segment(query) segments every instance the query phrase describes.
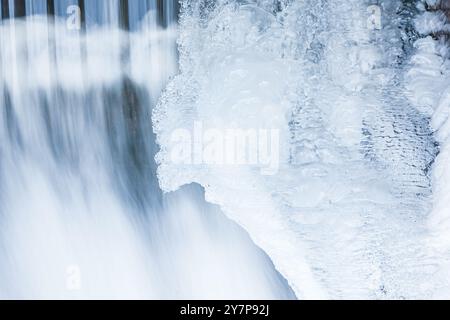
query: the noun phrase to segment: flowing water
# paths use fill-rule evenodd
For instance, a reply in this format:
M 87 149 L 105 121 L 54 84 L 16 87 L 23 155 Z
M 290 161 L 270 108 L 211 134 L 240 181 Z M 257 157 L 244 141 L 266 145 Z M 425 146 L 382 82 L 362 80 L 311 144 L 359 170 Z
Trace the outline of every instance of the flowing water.
M 415 35 L 410 22 L 415 10 L 411 1 L 327 0 L 188 0 L 178 1 L 66 0 L 1 1 L 0 58 L 0 297 L 5 298 L 338 298 L 378 299 L 430 298 L 446 280 L 436 273 L 443 260 L 428 244 L 429 234 L 426 225 L 432 198 L 430 171 L 438 149 L 427 115 L 411 106 L 404 81 Z M 201 163 L 181 164 L 172 162 L 173 133 L 181 128 L 189 131 L 200 123 L 205 129 L 274 130 L 279 134 L 277 161 L 266 175 L 260 163 L 250 166 Z M 382 28 L 367 22 L 380 9 Z

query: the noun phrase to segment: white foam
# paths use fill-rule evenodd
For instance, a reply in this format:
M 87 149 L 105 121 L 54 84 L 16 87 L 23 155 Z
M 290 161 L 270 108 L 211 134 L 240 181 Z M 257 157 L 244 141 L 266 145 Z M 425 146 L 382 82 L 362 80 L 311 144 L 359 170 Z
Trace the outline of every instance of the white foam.
M 89 31 L 85 37 L 66 29 L 64 21 L 48 24 L 46 18 L 33 17 L 26 22 L 16 21 L 0 26 L 0 107 L 0 215 L 0 297 L 10 299 L 253 299 L 295 298 L 292 292 L 273 267 L 267 256 L 254 245 L 243 230 L 223 216 L 219 209 L 205 203 L 202 192 L 185 189 L 163 197 L 164 204 L 154 203 L 138 211 L 125 177 L 133 165 L 126 139 L 130 134 L 136 140 L 135 127 L 127 128 L 127 121 L 140 121 L 151 130 L 150 115 L 152 107 L 167 79 L 176 70 L 175 29 L 145 29 L 128 34 L 111 27 Z M 139 119 L 127 119 L 120 98 L 131 95 L 134 110 L 141 112 Z M 122 92 L 125 77 L 131 78 L 135 92 Z M 154 144 L 151 132 L 141 129 L 145 146 Z M 160 192 L 144 183 L 142 193 L 150 197 Z M 124 37 L 130 41 L 130 60 L 120 58 L 126 48 Z M 136 151 L 145 157 L 153 156 L 140 144 Z M 137 186 L 146 177 L 133 176 L 132 185 Z M 55 31 L 56 41 L 52 50 L 53 37 L 49 35 L 49 28 Z

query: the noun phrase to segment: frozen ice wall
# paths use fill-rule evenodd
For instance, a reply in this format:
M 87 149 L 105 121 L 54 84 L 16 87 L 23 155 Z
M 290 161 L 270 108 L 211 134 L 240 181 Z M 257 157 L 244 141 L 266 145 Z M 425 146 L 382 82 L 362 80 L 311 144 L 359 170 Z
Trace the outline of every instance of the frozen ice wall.
M 415 20 L 415 26 L 421 37 L 415 43 L 415 52 L 411 59 L 411 67 L 407 75 L 408 87 L 411 93 L 410 100 L 417 109 L 431 117 L 431 124 L 436 138 L 440 146 L 440 152 L 433 166 L 433 176 L 432 174 L 434 207 L 428 218 L 428 227 L 430 231 L 430 243 L 440 255 L 445 258 L 438 268 L 437 273 L 446 280 L 438 289 L 436 296 L 443 299 L 447 298 L 450 293 L 448 285 L 450 277 L 448 272 L 449 264 L 450 243 L 448 238 L 450 212 L 449 193 L 449 177 L 449 142 L 448 137 L 449 131 L 450 97 L 450 79 L 449 32 L 450 2 L 446 0 L 440 1 L 419 1 L 418 6 L 419 14 Z

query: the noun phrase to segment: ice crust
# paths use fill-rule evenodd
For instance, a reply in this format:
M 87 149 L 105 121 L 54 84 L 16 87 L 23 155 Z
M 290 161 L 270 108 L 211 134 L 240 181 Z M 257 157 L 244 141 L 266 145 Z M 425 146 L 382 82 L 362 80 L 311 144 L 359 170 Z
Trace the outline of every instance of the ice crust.
M 381 7 L 383 14 L 381 31 L 367 25 L 370 4 L 362 1 L 331 2 L 330 1 L 283 1 L 280 6 L 271 6 L 272 1 L 223 1 L 207 2 L 185 1 L 180 30 L 180 73 L 169 84 L 154 113 L 154 126 L 161 149 L 157 156 L 160 184 L 165 191 L 171 191 L 195 181 L 205 187 L 207 200 L 220 206 L 227 215 L 246 229 L 256 244 L 269 254 L 276 267 L 287 279 L 299 298 L 429 298 L 441 295 L 448 282 L 440 268 L 447 259 L 432 245 L 428 214 L 431 208 L 430 168 L 438 150 L 428 118 L 440 99 L 442 112 L 432 122 L 444 123 L 448 115 L 446 100 L 435 93 L 443 86 L 442 59 L 427 51 L 434 45 L 428 38 L 419 39 L 411 49 L 404 20 L 397 13 L 405 9 L 400 1 L 383 1 Z M 210 128 L 276 128 L 281 132 L 280 171 L 274 176 L 262 176 L 257 166 L 178 165 L 171 161 L 172 131 L 181 128 L 191 129 L 196 121 Z M 446 174 L 441 154 L 435 172 Z M 429 31 L 431 25 L 420 17 L 417 24 Z M 430 79 L 438 79 L 435 86 L 430 84 Z

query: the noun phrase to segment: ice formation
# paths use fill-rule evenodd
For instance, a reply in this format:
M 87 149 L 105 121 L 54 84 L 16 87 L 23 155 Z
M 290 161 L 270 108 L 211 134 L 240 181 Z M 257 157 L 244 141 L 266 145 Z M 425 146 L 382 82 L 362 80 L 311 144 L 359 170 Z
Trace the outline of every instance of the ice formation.
M 67 0 L 1 1 L 0 63 L 0 298 L 145 298 L 406 299 L 450 298 L 450 169 L 450 56 L 448 48 L 450 3 L 446 0 L 215 0 L 183 0 L 177 29 L 177 1 Z M 84 13 L 80 21 L 69 16 Z
M 154 125 L 160 146 L 158 176 L 164 190 L 171 191 L 194 181 L 205 187 L 207 200 L 220 206 L 227 215 L 246 229 L 256 244 L 269 254 L 277 269 L 284 275 L 299 298 L 426 298 L 441 297 L 448 287 L 448 278 L 442 271 L 448 257 L 432 245 L 433 232 L 429 228 L 429 220 L 437 220 L 438 213 L 429 215 L 432 205 L 430 173 L 438 148 L 429 119 L 431 111 L 439 99 L 437 92 L 446 82 L 441 74 L 442 58 L 419 52 L 433 48 L 433 42 L 414 33 L 435 30 L 433 23 L 443 20 L 441 13 L 428 16 L 418 15 L 413 26 L 414 5 L 397 1 L 383 1 L 377 6 L 365 1 L 233 1 L 185 1 L 179 38 L 181 72 L 169 84 L 154 113 Z M 174 163 L 172 151 L 176 142 L 170 134 L 179 128 L 192 130 L 195 122 L 214 128 L 252 128 L 277 129 L 280 133 L 280 167 L 275 175 L 261 175 L 258 165 L 248 166 L 216 165 L 212 163 L 200 163 L 196 166 Z M 445 118 L 448 106 L 445 95 L 440 100 Z M 441 155 L 434 171 L 442 175 L 445 168 L 438 169 Z M 429 82 L 438 77 L 437 88 Z
M 296 297 L 286 282 L 274 268 L 268 256 L 254 245 L 244 230 L 223 216 L 218 208 L 205 202 L 201 188 L 192 184 L 170 194 L 163 195 L 158 185 L 154 156 L 157 148 L 152 130 L 151 110 L 168 78 L 176 72 L 176 29 L 173 19 L 166 19 L 169 23 L 156 23 L 156 7 L 147 8 L 149 16 L 142 16 L 149 1 L 130 1 L 129 30 L 119 29 L 117 0 L 86 1 L 85 30 L 67 29 L 66 7 L 74 1 L 55 1 L 55 17 L 41 14 L 46 12 L 46 1 L 33 0 L 28 17 L 2 20 L 0 31 L 0 298 L 11 299 L 233 299 L 288 299 Z M 164 12 L 172 13 L 173 1 L 164 1 Z

